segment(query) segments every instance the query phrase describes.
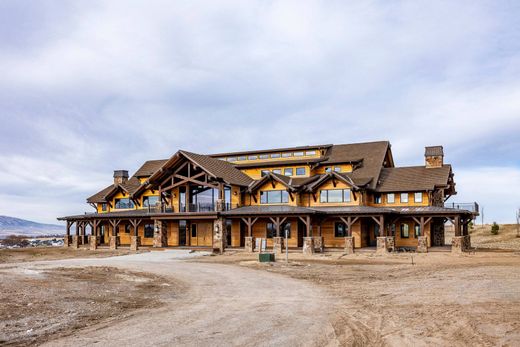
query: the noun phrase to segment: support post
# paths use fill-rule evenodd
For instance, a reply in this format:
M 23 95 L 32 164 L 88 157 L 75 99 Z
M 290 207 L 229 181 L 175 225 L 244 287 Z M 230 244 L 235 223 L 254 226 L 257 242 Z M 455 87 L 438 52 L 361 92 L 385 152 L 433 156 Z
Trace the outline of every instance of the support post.
M 345 245 L 344 252 L 347 254 L 354 254 L 354 237 L 350 236 L 346 236 L 344 239 L 345 241 Z
M 154 234 L 153 247 L 157 248 L 160 247 L 166 247 L 167 245 L 167 227 L 166 222 L 159 220 L 155 220 L 154 223 Z
M 224 230 L 225 224 L 225 219 L 221 217 L 220 217 L 214 221 L 213 230 L 213 251 L 221 254 L 224 252 L 225 246 L 225 234 Z
M 70 237 L 70 232 L 71 222 L 67 220 L 66 223 L 66 233 L 64 237 L 64 245 L 62 245 L 66 248 L 68 248 L 70 245 L 71 238 Z

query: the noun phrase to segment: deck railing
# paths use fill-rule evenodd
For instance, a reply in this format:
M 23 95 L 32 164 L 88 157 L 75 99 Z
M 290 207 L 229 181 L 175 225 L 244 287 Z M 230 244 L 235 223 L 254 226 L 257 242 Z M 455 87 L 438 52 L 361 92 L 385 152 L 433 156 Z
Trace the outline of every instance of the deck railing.
M 446 208 L 459 209 L 463 210 L 467 210 L 474 213 L 479 213 L 479 206 L 477 202 L 465 203 L 449 202 L 451 203 L 445 203 L 444 206 Z

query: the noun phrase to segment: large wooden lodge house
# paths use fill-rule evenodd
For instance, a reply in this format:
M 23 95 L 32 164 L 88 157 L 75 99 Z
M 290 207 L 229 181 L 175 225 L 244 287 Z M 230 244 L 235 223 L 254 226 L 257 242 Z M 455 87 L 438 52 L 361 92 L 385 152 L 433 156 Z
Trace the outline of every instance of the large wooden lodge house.
M 463 251 L 470 247 L 468 224 L 478 212 L 477 204 L 449 205 L 445 201 L 456 193 L 452 166 L 444 163 L 444 155 L 442 146 L 426 147 L 424 166 L 395 167 L 390 143 L 386 141 L 364 143 L 308 146 L 204 155 L 180 150 L 169 159 L 146 161 L 130 178 L 126 170 L 115 170 L 113 183 L 87 199 L 96 212 L 58 218 L 67 222 L 65 246 L 78 248 L 81 244 L 89 244 L 92 249 L 104 244 L 114 248 L 127 245 L 134 250 L 141 246 L 166 247 L 206 247 L 221 251 L 227 248 L 244 248 L 252 253 L 260 243 L 279 253 L 287 243 L 289 248 L 300 248 L 307 254 L 339 247 L 349 254 L 360 247 L 374 247 L 380 253 L 402 248 L 410 248 L 425 253 L 429 247 L 443 246 L 445 241 L 444 224 L 449 221 L 454 224 L 455 234 L 452 243 L 452 251 Z

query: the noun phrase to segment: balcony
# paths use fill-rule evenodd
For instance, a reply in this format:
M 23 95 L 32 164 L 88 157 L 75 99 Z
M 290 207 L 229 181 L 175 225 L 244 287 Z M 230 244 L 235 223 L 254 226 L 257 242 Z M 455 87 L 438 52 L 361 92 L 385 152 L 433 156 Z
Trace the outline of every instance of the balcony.
M 213 203 L 198 203 L 196 204 L 180 204 L 179 209 L 179 210 L 174 212 L 187 213 L 185 212 L 195 213 L 200 212 L 198 213 L 211 212 L 216 212 L 217 210 L 217 204 Z M 229 203 L 225 203 L 223 206 L 223 210 L 226 211 L 239 206 L 237 204 L 233 205 Z
M 444 207 L 447 208 L 456 209 L 467 210 L 475 214 L 479 214 L 479 206 L 477 202 L 466 203 L 462 203 L 453 202 L 449 203 L 444 203 Z

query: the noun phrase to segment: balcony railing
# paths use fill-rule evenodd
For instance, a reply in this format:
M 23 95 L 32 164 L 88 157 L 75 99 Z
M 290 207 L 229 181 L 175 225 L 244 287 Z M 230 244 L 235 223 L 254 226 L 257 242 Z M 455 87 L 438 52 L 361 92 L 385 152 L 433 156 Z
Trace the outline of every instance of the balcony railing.
M 445 203 L 444 206 L 446 208 L 459 209 L 463 210 L 467 210 L 474 213 L 479 213 L 479 206 L 477 202 L 466 203 L 462 203 L 452 202 L 450 203 Z
M 179 209 L 180 210 L 176 212 L 213 212 L 217 211 L 217 204 L 213 203 L 199 203 L 195 204 L 180 204 Z M 233 205 L 229 203 L 226 203 L 222 206 L 224 211 L 230 210 L 230 209 L 239 207 L 237 206 L 239 205 Z

